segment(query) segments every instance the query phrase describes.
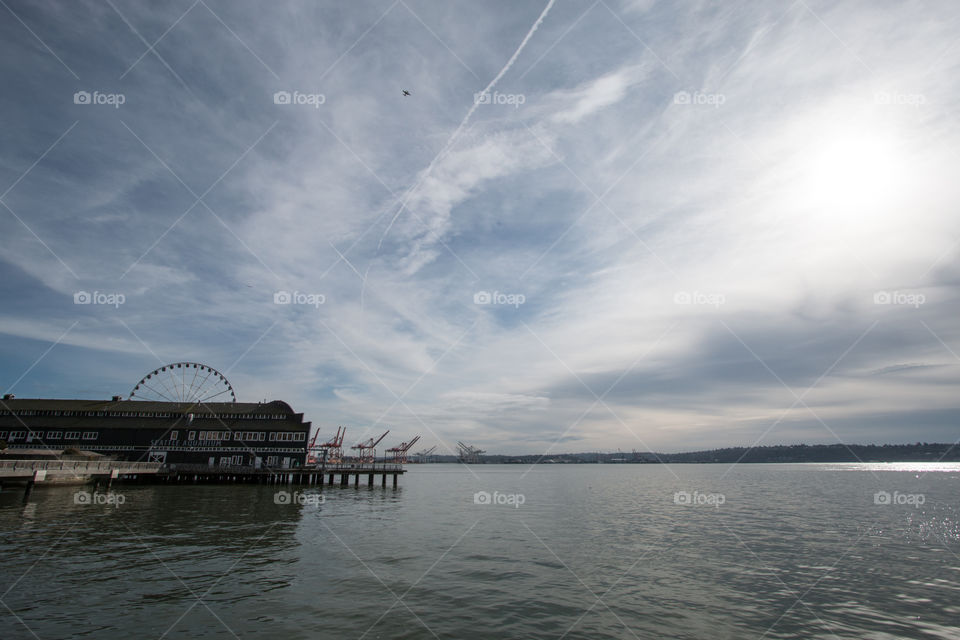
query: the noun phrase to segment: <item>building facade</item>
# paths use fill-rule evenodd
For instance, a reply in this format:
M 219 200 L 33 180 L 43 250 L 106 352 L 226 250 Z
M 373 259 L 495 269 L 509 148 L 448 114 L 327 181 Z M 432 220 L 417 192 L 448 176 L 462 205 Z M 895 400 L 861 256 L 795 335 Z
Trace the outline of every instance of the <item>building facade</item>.
M 11 448 L 39 448 L 88 450 L 121 460 L 214 466 L 247 466 L 279 469 L 300 467 L 305 464 L 311 423 L 303 421 L 303 413 L 295 413 L 287 403 L 278 400 L 262 403 L 183 403 L 123 400 L 117 395 L 111 400 L 21 399 L 6 395 L 0 403 L 0 439 Z

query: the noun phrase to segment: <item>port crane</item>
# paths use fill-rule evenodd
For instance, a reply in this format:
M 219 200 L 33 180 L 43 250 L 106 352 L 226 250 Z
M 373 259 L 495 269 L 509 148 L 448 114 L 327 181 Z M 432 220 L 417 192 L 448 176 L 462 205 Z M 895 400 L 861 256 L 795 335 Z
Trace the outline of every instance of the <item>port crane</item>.
M 308 447 L 308 464 L 317 464 L 323 462 L 325 463 L 338 464 L 343 461 L 343 450 L 342 446 L 346 431 L 346 427 L 338 427 L 336 436 L 327 442 L 320 444 L 316 444 L 319 434 L 319 428 L 314 435 Z
M 414 454 L 414 462 L 421 463 L 428 462 L 430 459 L 430 457 L 436 449 L 436 445 Z
M 360 462 L 375 462 L 376 455 L 375 448 L 386 436 L 389 432 L 389 429 L 378 438 L 370 438 L 351 447 L 351 449 L 359 450 L 357 456 Z
M 400 464 L 407 464 L 408 452 L 413 445 L 420 440 L 420 435 L 418 435 L 408 442 L 402 442 L 401 444 L 386 450 L 389 453 L 394 453 L 394 462 Z
M 476 447 L 467 445 L 459 441 L 457 443 L 459 454 L 458 461 L 465 463 L 480 463 L 480 456 L 481 455 L 487 452 Z

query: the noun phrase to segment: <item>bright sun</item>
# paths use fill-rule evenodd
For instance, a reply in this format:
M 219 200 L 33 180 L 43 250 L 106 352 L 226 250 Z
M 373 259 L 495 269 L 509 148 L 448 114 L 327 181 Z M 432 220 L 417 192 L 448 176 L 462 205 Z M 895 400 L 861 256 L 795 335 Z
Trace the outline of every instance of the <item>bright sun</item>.
M 903 188 L 907 173 L 895 137 L 884 131 L 845 130 L 832 132 L 812 139 L 802 153 L 799 186 L 802 192 L 801 201 L 811 208 L 810 213 L 819 218 L 856 221 L 881 215 Z
M 803 247 L 802 259 L 817 262 L 835 256 L 844 260 L 855 253 L 863 264 L 875 265 L 887 259 L 889 246 L 914 233 L 917 221 L 924 216 L 925 187 L 930 180 L 924 174 L 923 156 L 915 152 L 910 122 L 882 113 L 831 103 L 783 123 L 766 148 L 769 163 L 758 184 L 759 192 L 769 195 L 771 207 L 762 209 L 774 235 L 787 243 L 781 249 Z

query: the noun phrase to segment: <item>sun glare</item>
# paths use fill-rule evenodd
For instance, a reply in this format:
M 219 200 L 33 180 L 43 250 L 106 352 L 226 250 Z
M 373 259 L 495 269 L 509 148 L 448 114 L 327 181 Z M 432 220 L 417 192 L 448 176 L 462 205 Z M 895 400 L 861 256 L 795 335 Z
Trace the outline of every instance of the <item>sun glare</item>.
M 907 170 L 895 137 L 888 132 L 859 130 L 853 131 L 839 130 L 824 136 L 813 138 L 803 153 L 800 175 L 801 201 L 812 209 L 808 213 L 837 222 L 856 222 L 885 215 L 904 187 L 907 177 Z

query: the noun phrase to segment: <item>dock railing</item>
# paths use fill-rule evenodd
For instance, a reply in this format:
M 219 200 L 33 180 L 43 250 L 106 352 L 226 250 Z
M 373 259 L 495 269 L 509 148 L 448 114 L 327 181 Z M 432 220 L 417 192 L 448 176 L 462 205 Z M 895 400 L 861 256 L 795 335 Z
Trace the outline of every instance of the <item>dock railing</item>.
M 40 470 L 70 472 L 82 475 L 89 474 L 101 474 L 116 471 L 122 474 L 139 473 L 152 473 L 157 471 L 161 465 L 155 462 L 99 461 L 69 460 L 6 460 L 0 462 L 0 476 L 8 472 L 23 472 Z
M 262 465 L 258 467 L 251 465 L 229 465 L 185 463 L 176 463 L 166 464 L 162 470 L 163 472 L 237 474 L 262 473 L 266 474 L 295 473 L 335 473 L 348 472 L 371 473 L 403 473 L 403 465 L 391 462 L 385 463 L 344 463 L 320 465 L 309 465 L 285 468 Z

